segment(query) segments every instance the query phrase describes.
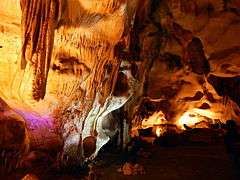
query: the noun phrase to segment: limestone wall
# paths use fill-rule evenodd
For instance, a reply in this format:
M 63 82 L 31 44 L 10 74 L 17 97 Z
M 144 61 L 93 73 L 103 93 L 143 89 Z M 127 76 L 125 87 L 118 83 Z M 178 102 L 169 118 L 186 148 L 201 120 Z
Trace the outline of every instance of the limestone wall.
M 21 0 L 3 0 L 1 1 L 0 10 L 0 14 L 1 14 L 14 17 L 19 17 L 21 16 L 20 1 Z

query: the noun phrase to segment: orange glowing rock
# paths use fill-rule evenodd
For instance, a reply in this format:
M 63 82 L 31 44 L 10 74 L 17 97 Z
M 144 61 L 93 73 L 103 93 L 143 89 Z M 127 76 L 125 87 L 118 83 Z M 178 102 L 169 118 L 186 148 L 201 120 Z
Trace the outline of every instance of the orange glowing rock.
M 22 180 L 39 180 L 39 179 L 36 175 L 32 174 L 28 174 L 21 179 Z
M 164 113 L 161 111 L 157 112 L 154 112 L 153 115 L 152 115 L 148 118 L 144 118 L 144 120 L 142 122 L 142 128 L 145 128 L 143 129 L 150 127 L 154 127 L 152 126 L 157 125 L 164 124 L 166 121 Z

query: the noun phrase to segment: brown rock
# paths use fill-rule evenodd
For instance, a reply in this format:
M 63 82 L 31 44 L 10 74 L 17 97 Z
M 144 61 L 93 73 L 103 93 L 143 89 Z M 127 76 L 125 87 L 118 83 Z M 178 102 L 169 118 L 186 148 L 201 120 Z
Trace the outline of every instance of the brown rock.
M 134 175 L 144 175 L 145 173 L 144 167 L 143 166 L 139 164 L 135 164 L 133 167 L 133 171 Z
M 205 56 L 203 48 L 203 45 L 200 39 L 195 37 L 196 38 L 193 38 L 191 42 L 188 44 L 187 48 L 188 56 L 188 60 L 192 68 L 192 72 L 199 74 L 206 74 L 210 72 L 210 67 L 208 62 Z
M 239 13 L 240 7 L 240 1 L 238 0 L 229 0 L 227 3 L 227 7 L 230 8 L 238 10 Z
M 122 171 L 124 175 L 133 175 L 133 165 L 130 163 L 125 163 L 122 168 Z
M 18 114 L 13 111 L 0 97 L 0 143 L 0 147 L 4 149 L 8 149 L 25 150 L 21 148 L 27 148 L 28 144 L 28 136 L 25 122 L 23 118 Z
M 211 108 L 209 104 L 208 103 L 204 103 L 198 108 L 201 109 L 210 109 Z
M 83 141 L 83 145 L 84 155 L 85 157 L 89 157 L 93 154 L 96 149 L 96 137 L 92 136 L 88 136 L 90 137 L 86 137 Z
M 39 180 L 39 179 L 36 175 L 32 174 L 28 174 L 21 179 L 22 180 Z
M 168 86 L 164 87 L 160 89 L 160 94 L 162 94 L 166 99 L 170 99 L 175 97 L 178 91 L 178 90 L 174 88 L 171 86 Z
M 219 77 L 211 74 L 208 78 L 208 82 L 212 85 L 220 97 L 221 96 L 227 96 L 229 97 L 240 106 L 240 99 L 239 95 L 240 89 L 240 76 L 230 77 Z
M 123 73 L 121 71 L 118 75 L 117 81 L 115 86 L 114 93 L 115 96 L 122 96 L 127 95 L 129 89 L 127 76 Z
M 188 101 L 197 101 L 201 100 L 204 95 L 202 92 L 198 91 L 197 91 L 193 97 L 184 97 L 183 100 Z

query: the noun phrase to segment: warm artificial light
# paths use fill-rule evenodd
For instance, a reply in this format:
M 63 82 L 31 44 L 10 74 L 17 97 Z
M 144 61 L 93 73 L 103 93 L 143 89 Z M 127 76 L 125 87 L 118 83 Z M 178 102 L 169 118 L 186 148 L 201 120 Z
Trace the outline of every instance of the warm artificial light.
M 152 127 L 156 125 L 164 124 L 164 122 L 166 122 L 165 116 L 163 112 L 161 111 L 157 112 L 154 112 L 153 115 L 152 115 L 148 118 L 144 118 L 144 120 L 142 122 L 142 128 L 145 128 L 143 129 L 147 128 Z
M 178 120 L 176 124 L 181 128 L 184 129 L 184 125 L 191 126 L 189 127 L 193 126 L 198 123 L 204 121 L 206 121 L 206 119 L 213 119 L 213 120 L 217 118 L 216 113 L 213 112 L 209 110 L 205 110 L 194 108 L 190 110 L 189 110 L 184 113 L 183 114 Z
M 156 132 L 157 137 L 160 137 L 161 135 L 161 128 L 159 127 L 157 127 Z

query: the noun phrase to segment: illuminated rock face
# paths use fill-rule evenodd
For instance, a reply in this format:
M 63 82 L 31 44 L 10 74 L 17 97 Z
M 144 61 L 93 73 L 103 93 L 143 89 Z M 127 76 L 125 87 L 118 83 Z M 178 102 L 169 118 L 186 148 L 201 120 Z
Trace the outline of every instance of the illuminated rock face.
M 49 1 L 49 4 L 45 4 L 41 1 L 34 2 L 21 0 L 22 14 L 22 23 L 20 22 L 21 12 L 19 6 L 19 1 L 15 1 L 17 11 L 14 17 L 14 29 L 11 24 L 14 13 L 7 1 L 3 1 L 6 8 L 3 13 L 7 15 L 6 20 L 0 24 L 4 28 L 1 37 L 3 37 L 3 48 L 0 49 L 1 53 L 1 95 L 12 106 L 20 111 L 24 111 L 23 115 L 31 119 L 30 112 L 37 112 L 41 116 L 51 120 L 53 115 L 56 124 L 60 126 L 60 131 L 64 140 L 64 153 L 76 160 L 82 160 L 84 154 L 90 154 L 82 152 L 82 142 L 96 142 L 91 146 L 96 146 L 96 152 L 92 152 L 93 156 L 109 140 L 109 133 L 107 129 L 102 130 L 102 122 L 108 114 L 124 105 L 132 94 L 131 89 L 124 89 L 123 92 L 114 93 L 114 87 L 116 83 L 119 69 L 122 59 L 117 56 L 119 50 L 116 45 L 121 41 L 127 45 L 128 43 L 129 30 L 132 25 L 138 1 L 117 0 L 99 1 L 74 0 L 70 1 Z M 32 12 L 30 7 L 36 7 L 36 13 L 46 13 L 46 17 L 41 18 L 37 17 L 32 18 L 29 14 Z M 128 80 L 135 79 L 128 73 L 122 75 Z M 20 26 L 22 26 L 22 45 L 20 37 Z M 84 141 L 89 137 L 95 139 L 94 141 Z M 54 38 L 53 50 L 50 48 Z M 17 66 L 21 62 L 21 71 Z M 40 4 L 44 8 L 37 9 Z M 21 46 L 23 51 L 21 56 Z M 46 85 L 46 95 L 45 92 L 45 83 Z
M 127 37 L 130 26 L 130 21 L 133 17 L 137 1 L 95 1 L 72 1 L 67 4 L 60 21 L 61 26 L 56 31 L 55 42 L 53 54 L 54 59 L 52 67 L 54 73 L 65 78 L 65 83 L 60 83 L 62 90 L 59 96 L 69 97 L 70 101 L 69 104 L 62 107 L 63 109 L 61 113 L 57 118 L 62 124 L 63 139 L 65 139 L 64 152 L 72 159 L 77 157 L 80 161 L 83 154 L 91 155 L 91 153 L 82 151 L 81 146 L 83 141 L 83 147 L 89 146 L 88 150 L 93 148 L 92 157 L 96 156 L 99 149 L 109 140 L 109 136 L 103 131 L 102 122 L 108 114 L 124 105 L 132 93 L 116 96 L 114 94 L 114 88 L 117 78 L 120 65 L 122 59 L 116 56 L 117 49 L 116 46 L 122 38 Z M 129 80 L 133 78 L 128 75 L 123 75 Z M 93 139 L 88 142 L 87 139 Z
M 21 12 L 19 0 L 3 0 L 0 9 L 1 14 L 0 29 L 0 96 L 6 100 L 10 106 L 22 112 L 25 119 L 34 119 L 29 114 L 36 111 L 43 120 L 50 121 L 57 125 L 64 140 L 64 153 L 74 159 L 83 161 L 83 153 L 87 157 L 94 157 L 99 149 L 108 141 L 112 133 L 116 130 L 116 126 L 107 126 L 106 122 L 112 123 L 111 112 L 123 106 L 131 121 L 137 109 L 142 110 L 138 103 L 144 102 L 144 97 L 150 97 L 153 102 L 160 102 L 158 111 L 164 113 L 166 120 L 182 125 L 190 116 L 195 117 L 189 121 L 195 122 L 197 115 L 200 119 L 223 120 L 230 118 L 239 119 L 239 108 L 234 101 L 234 97 L 226 103 L 221 96 L 206 79 L 211 74 L 224 77 L 238 76 L 240 71 L 239 50 L 240 39 L 236 37 L 240 29 L 239 18 L 239 4 L 237 0 L 228 1 L 218 0 L 198 0 L 194 1 L 180 0 L 161 1 L 153 0 L 91 0 L 76 0 L 48 1 L 60 3 L 55 7 L 56 16 L 52 19 L 54 26 L 54 42 L 49 67 L 38 67 L 42 62 L 41 58 L 29 58 L 28 52 L 25 52 L 24 70 L 19 70 L 21 59 L 21 25 Z M 45 28 L 46 38 L 50 41 L 49 33 Z M 40 35 L 40 39 L 45 39 L 44 33 Z M 22 5 L 30 1 L 22 0 Z M 122 60 L 131 59 L 131 63 Z M 31 31 L 36 30 L 33 25 Z M 48 60 L 44 59 L 44 66 Z M 35 55 L 39 51 L 33 51 Z M 45 74 L 41 76 L 43 69 Z M 23 34 L 23 39 L 27 36 Z
M 238 76 L 240 72 L 239 55 L 239 49 L 240 39 L 234 36 L 240 30 L 239 17 L 239 7 L 236 2 L 231 1 L 213 0 L 208 1 L 202 0 L 193 1 L 175 0 L 170 1 L 163 1 L 155 4 L 154 9 L 150 15 L 152 18 L 150 22 L 145 25 L 149 27 L 146 34 L 152 34 L 145 39 L 146 45 L 142 47 L 152 47 L 153 41 L 146 42 L 146 39 L 155 36 L 154 41 L 159 34 L 161 43 L 160 53 L 154 59 L 153 64 L 148 77 L 146 93 L 154 107 L 155 102 L 152 99 L 158 99 L 156 111 L 163 111 L 167 120 L 171 123 L 175 122 L 181 127 L 184 123 L 192 125 L 200 121 L 215 122 L 220 121 L 224 122 L 228 119 L 233 118 L 239 122 L 239 99 L 237 95 L 239 90 Z M 157 24 L 162 27 L 158 30 Z M 227 84 L 221 83 L 223 79 Z M 218 93 L 218 91 L 226 91 L 223 93 Z M 230 77 L 225 79 L 221 77 Z

